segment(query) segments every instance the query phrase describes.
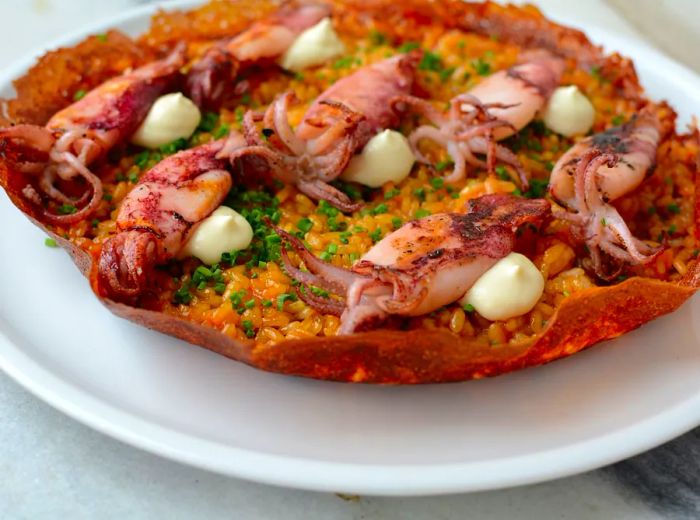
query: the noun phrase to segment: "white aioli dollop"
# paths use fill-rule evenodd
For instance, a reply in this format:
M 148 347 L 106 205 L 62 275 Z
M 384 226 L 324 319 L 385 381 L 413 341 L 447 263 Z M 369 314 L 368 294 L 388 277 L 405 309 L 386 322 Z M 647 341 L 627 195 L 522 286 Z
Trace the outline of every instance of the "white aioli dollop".
M 544 112 L 544 122 L 548 128 L 559 134 L 569 137 L 587 134 L 592 127 L 595 119 L 595 108 L 587 97 L 576 86 L 572 85 L 557 88 L 551 96 Z
M 189 138 L 194 132 L 201 120 L 201 114 L 199 108 L 188 98 L 181 93 L 171 93 L 158 98 L 150 109 L 146 117 L 137 130 L 131 137 L 131 142 L 142 147 L 153 149 L 172 142 L 180 138 Z
M 211 215 L 203 220 L 193 229 L 187 242 L 178 256 L 182 257 L 191 256 L 196 257 L 206 264 L 211 265 L 219 262 L 222 254 L 226 252 L 242 250 L 249 246 L 253 237 L 252 227 L 244 217 L 229 207 L 221 206 L 214 211 Z
M 331 59 L 341 55 L 345 52 L 345 46 L 333 28 L 330 18 L 326 17 L 312 27 L 306 30 L 299 35 L 281 58 L 279 62 L 284 69 L 295 71 L 300 71 L 306 68 L 322 64 Z
M 493 321 L 498 320 L 504 320 L 525 314 L 533 308 L 543 293 L 544 287 L 544 278 L 535 265 L 526 257 L 518 253 L 510 253 L 482 275 L 460 301 L 462 305 L 470 305 L 485 318 Z
M 365 146 L 360 154 L 353 157 L 341 177 L 344 180 L 356 182 L 373 188 L 380 187 L 387 182 L 391 181 L 397 183 L 408 176 L 415 161 L 415 157 L 405 136 L 399 132 L 392 130 L 384 130 L 372 138 Z

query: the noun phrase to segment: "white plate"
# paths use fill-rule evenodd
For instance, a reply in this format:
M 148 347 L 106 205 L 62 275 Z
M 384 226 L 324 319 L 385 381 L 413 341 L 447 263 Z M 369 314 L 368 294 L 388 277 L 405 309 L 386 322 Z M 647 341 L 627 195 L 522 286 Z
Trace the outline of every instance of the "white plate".
M 0 201 L 1 238 L 0 367 L 28 389 L 62 411 L 104 433 L 169 458 L 230 475 L 268 483 L 308 489 L 373 494 L 412 495 L 490 489 L 552 479 L 611 463 L 659 444 L 700 424 L 700 301 L 696 298 L 676 312 L 622 338 L 553 364 L 492 379 L 459 384 L 410 387 L 365 386 L 312 381 L 264 373 L 114 317 L 100 305 L 64 252 L 43 246 L 44 235 L 17 211 L 2 193 Z M 700 80 L 691 73 L 642 44 L 590 31 L 595 40 L 633 56 L 651 96 L 669 98 L 687 121 L 690 113 L 700 113 Z M 151 8 L 140 8 L 108 24 L 131 32 L 144 30 Z M 2 74 L 0 95 L 7 96 L 11 79 L 20 75 L 31 62 L 26 60 Z M 105 30 L 101 25 L 55 44 L 69 44 L 85 34 Z

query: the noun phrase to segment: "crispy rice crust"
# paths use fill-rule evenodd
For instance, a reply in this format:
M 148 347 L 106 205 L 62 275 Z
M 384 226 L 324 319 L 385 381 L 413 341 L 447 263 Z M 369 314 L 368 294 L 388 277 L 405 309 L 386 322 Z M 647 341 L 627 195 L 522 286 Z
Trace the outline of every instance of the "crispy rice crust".
M 700 287 L 700 267 L 695 262 L 678 284 L 636 276 L 614 286 L 585 289 L 564 300 L 540 335 L 526 343 L 496 347 L 479 344 L 445 330 L 398 331 L 382 330 L 349 336 L 321 337 L 256 346 L 253 342 L 239 342 L 213 329 L 156 311 L 140 309 L 102 298 L 101 302 L 116 315 L 264 370 L 319 379 L 354 382 L 403 384 L 450 382 L 490 376 L 545 363 L 576 353 L 601 341 L 622 335 L 653 319 L 676 310 Z M 390 24 L 399 19 L 413 19 L 417 25 L 437 20 L 449 26 L 499 37 L 525 47 L 543 47 L 567 57 L 575 57 L 584 66 L 598 65 L 614 71 L 615 82 L 622 96 L 641 99 L 641 90 L 631 61 L 618 55 L 606 56 L 579 31 L 557 25 L 547 20 L 534 8 L 503 7 L 493 3 L 473 4 L 452 0 L 417 0 L 406 2 L 344 0 L 340 3 L 348 9 L 359 8 L 369 16 L 381 13 L 382 23 Z M 9 120 L 42 124 L 50 114 L 69 102 L 73 92 L 96 84 L 142 62 L 161 42 L 156 40 L 138 46 L 116 31 L 111 31 L 107 39 L 101 38 L 97 47 L 92 37 L 75 47 L 49 53 L 22 78 L 16 81 L 18 97 L 9 103 Z M 0 183 L 18 208 L 69 253 L 80 270 L 88 278 L 96 295 L 100 294 L 95 273 L 95 259 L 88 253 L 50 230 L 21 195 L 21 189 L 26 183 L 21 174 L 10 172 L 8 162 L 0 160 Z M 59 96 L 41 97 L 53 70 L 59 75 Z M 103 59 L 116 51 L 123 58 L 106 66 Z M 93 59 L 94 53 L 106 53 L 99 59 Z M 700 185 L 696 173 L 696 194 Z M 696 220 L 700 210 L 696 204 Z

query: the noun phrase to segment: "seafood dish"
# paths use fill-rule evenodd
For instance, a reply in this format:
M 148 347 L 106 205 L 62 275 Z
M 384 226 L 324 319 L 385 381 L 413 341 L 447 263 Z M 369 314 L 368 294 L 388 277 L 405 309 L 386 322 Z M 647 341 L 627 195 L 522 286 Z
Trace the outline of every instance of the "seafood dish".
M 14 83 L 17 97 L 4 100 L 0 124 L 0 183 L 14 205 L 47 233 L 45 246 L 65 248 L 87 279 L 96 297 L 116 315 L 266 371 L 335 381 L 403 384 L 451 382 L 492 376 L 553 361 L 630 331 L 681 306 L 700 286 L 697 196 L 700 141 L 697 126 L 677 129 L 675 112 L 668 103 L 647 98 L 630 59 L 595 45 L 582 32 L 550 22 L 536 8 L 454 0 L 290 1 L 216 0 L 186 11 L 157 11 L 147 32 L 133 38 L 115 30 L 91 36 L 72 47 L 50 51 Z

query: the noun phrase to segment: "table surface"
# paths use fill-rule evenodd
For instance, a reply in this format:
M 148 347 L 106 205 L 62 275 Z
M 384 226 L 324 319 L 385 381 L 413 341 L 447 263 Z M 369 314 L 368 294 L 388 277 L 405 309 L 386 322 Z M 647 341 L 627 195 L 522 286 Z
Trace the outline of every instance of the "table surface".
M 140 451 L 98 433 L 57 412 L 18 386 L 4 374 L 0 374 L 0 518 L 56 518 L 64 515 L 73 518 L 287 518 L 380 519 L 457 518 L 532 518 L 593 519 L 700 518 L 700 428 L 655 450 L 601 470 L 547 483 L 500 491 L 425 498 L 354 497 L 281 489 L 226 477 L 195 469 Z M 16 56 L 40 49 L 48 40 L 145 0 L 2 0 L 4 42 L 13 44 L 0 46 L 0 67 L 7 66 Z M 656 19 L 672 19 L 672 14 L 697 12 L 696 0 L 619 0 L 575 2 L 564 0 L 535 1 L 546 11 L 553 4 L 567 2 L 567 8 L 584 25 L 602 26 L 623 35 L 647 38 L 688 65 L 700 67 L 697 52 L 688 52 L 687 38 L 668 39 L 672 31 L 661 31 Z M 677 29 L 692 38 L 691 30 L 700 28 L 697 16 L 681 22 Z

